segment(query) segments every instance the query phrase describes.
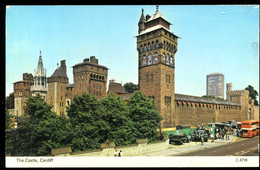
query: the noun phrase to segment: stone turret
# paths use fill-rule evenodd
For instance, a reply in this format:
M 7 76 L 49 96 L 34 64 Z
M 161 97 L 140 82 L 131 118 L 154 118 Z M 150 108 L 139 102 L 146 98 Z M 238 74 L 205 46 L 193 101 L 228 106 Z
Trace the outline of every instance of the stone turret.
M 139 32 L 139 35 L 141 31 L 142 32 L 145 28 L 144 24 L 145 22 L 144 13 L 143 15 L 144 10 L 142 8 L 142 13 L 138 24 L 139 28 L 138 34 Z

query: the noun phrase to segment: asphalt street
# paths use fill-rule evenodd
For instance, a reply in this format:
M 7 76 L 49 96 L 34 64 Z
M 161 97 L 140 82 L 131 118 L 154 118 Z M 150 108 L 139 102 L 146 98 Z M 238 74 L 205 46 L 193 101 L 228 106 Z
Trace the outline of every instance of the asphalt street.
M 214 147 L 207 149 L 197 151 L 193 152 L 192 151 L 188 153 L 180 154 L 177 156 L 258 156 L 259 154 L 258 152 L 259 136 L 257 136 L 253 138 L 245 138 L 242 140 L 224 145 Z

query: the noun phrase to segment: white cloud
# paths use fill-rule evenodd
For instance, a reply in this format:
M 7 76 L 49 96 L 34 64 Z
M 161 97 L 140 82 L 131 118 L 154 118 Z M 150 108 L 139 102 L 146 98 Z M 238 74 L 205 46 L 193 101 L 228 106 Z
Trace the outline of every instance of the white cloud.
M 12 6 L 7 5 L 6 8 L 7 9 L 8 9 Z

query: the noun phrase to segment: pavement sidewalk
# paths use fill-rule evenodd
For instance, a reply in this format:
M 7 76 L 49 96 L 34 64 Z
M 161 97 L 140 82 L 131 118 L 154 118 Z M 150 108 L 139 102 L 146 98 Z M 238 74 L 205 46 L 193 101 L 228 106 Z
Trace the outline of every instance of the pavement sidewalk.
M 240 137 L 238 137 L 235 135 L 230 135 L 230 139 L 228 140 L 227 141 L 224 137 L 223 141 L 222 139 L 213 140 L 215 141 L 213 142 L 210 140 L 207 141 L 209 142 L 204 142 L 203 146 L 202 144 L 201 146 L 201 142 L 196 142 L 184 143 L 181 145 L 176 145 L 170 144 L 168 149 L 163 151 L 151 153 L 143 155 L 139 155 L 142 156 L 169 156 L 176 155 L 176 156 L 184 153 L 191 152 L 195 151 L 200 150 L 206 149 L 218 146 L 227 144 L 233 142 L 234 142 Z

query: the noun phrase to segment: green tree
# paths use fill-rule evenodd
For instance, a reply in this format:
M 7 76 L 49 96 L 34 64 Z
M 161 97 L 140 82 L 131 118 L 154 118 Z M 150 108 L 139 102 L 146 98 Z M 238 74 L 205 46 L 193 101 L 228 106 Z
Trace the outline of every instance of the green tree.
M 134 91 L 139 90 L 139 89 L 138 85 L 134 84 L 131 82 L 124 84 L 124 86 L 125 90 L 129 93 L 133 93 Z
M 134 137 L 137 138 L 148 138 L 149 141 L 155 141 L 159 139 L 158 137 L 158 133 L 157 129 L 159 129 L 159 124 L 162 119 L 162 118 L 159 113 L 155 108 L 153 101 L 143 94 L 138 91 L 135 91 L 131 96 L 130 101 L 129 99 L 128 105 L 130 113 L 130 115 L 129 115 L 133 122 L 134 126 Z
M 12 119 L 14 116 L 10 114 L 8 110 L 5 108 L 5 128 L 6 130 L 10 130 L 11 128 L 10 124 L 12 123 L 11 117 Z
M 253 86 L 249 85 L 247 85 L 249 86 L 244 89 L 249 91 L 249 97 L 251 97 L 251 99 L 254 99 L 254 105 L 256 105 L 257 107 L 258 103 L 257 98 L 258 94 L 257 90 L 255 90 Z
M 101 113 L 102 113 L 100 118 L 106 122 L 106 129 L 99 134 L 103 137 L 104 137 L 102 142 L 104 142 L 107 138 L 110 142 L 111 141 L 115 142 L 116 145 L 126 145 L 134 143 L 135 141 L 132 130 L 133 128 L 133 124 L 130 118 L 129 117 L 129 111 L 127 106 L 125 102 L 123 101 L 118 97 L 112 94 L 108 96 L 107 96 L 101 100 L 101 109 L 102 109 Z
M 71 148 L 75 151 L 93 149 L 99 148 L 100 143 L 101 139 L 99 132 L 100 128 L 105 131 L 107 126 L 108 126 L 105 121 L 100 120 L 100 105 L 93 95 L 92 95 L 84 93 L 81 95 L 75 95 L 73 100 L 72 101 L 70 106 L 67 111 L 70 123 L 71 123 L 73 133 L 72 136 Z
M 26 103 L 25 112 L 25 117 L 18 118 L 18 128 L 7 133 L 7 149 L 12 155 L 17 156 L 39 156 L 48 155 L 51 153 L 51 149 L 54 148 L 69 146 L 70 142 L 70 128 L 71 128 L 67 122 L 66 118 L 63 116 L 59 116 L 55 113 L 51 111 L 51 106 L 46 103 L 41 97 L 41 96 L 37 95 L 37 96 L 29 98 Z
M 14 109 L 14 93 L 10 93 L 9 96 L 8 95 L 5 99 L 5 108 L 8 109 Z

